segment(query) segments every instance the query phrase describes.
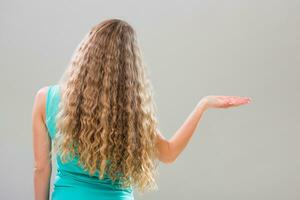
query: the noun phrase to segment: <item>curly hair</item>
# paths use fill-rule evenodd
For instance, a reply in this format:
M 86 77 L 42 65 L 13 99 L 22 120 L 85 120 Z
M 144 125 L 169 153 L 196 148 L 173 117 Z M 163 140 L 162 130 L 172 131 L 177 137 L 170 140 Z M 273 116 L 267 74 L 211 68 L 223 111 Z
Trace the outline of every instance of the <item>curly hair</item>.
M 123 187 L 134 186 L 140 191 L 157 189 L 156 179 L 157 165 L 156 129 L 158 122 L 156 118 L 156 106 L 154 102 L 152 88 L 145 66 L 142 61 L 142 56 L 138 44 L 135 31 L 126 21 L 119 19 L 107 19 L 92 27 L 77 47 L 67 68 L 59 82 L 61 90 L 61 100 L 59 104 L 59 111 L 57 117 L 57 132 L 54 144 L 55 153 L 59 152 L 63 162 L 78 155 L 79 161 L 91 176 L 98 170 L 100 180 L 106 172 L 113 181 L 121 180 Z

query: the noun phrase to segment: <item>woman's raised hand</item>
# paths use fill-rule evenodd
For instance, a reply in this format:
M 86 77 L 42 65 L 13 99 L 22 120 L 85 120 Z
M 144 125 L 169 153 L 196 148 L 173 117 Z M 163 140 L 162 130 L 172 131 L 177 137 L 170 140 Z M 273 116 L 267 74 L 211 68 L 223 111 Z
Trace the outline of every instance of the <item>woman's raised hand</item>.
M 220 96 L 211 95 L 203 97 L 202 101 L 204 101 L 207 108 L 225 108 L 234 107 L 250 103 L 251 102 L 251 98 L 249 97 L 231 96 Z

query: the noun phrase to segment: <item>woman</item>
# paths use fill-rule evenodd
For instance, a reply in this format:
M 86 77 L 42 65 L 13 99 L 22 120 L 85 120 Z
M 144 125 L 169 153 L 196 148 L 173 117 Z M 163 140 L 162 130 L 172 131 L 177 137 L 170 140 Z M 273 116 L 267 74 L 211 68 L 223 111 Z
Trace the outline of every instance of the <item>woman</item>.
M 49 186 L 52 168 L 51 163 L 51 155 L 56 152 L 57 169 L 52 196 L 53 200 L 68 199 L 100 200 L 113 199 L 134 199 L 133 192 L 133 186 L 141 191 L 157 189 L 155 178 L 158 161 L 165 163 L 173 163 L 184 148 L 193 134 L 204 111 L 210 108 L 228 108 L 250 103 L 250 98 L 234 96 L 207 96 L 202 98 L 190 115 L 170 140 L 166 139 L 157 127 L 156 108 L 153 98 L 152 87 L 143 64 L 134 29 L 125 21 L 118 19 L 109 19 L 102 22 L 92 28 L 79 45 L 72 58 L 69 66 L 58 83 L 41 88 L 36 94 L 32 114 L 33 143 L 35 164 L 34 177 L 34 194 L 36 200 L 46 200 L 50 197 Z

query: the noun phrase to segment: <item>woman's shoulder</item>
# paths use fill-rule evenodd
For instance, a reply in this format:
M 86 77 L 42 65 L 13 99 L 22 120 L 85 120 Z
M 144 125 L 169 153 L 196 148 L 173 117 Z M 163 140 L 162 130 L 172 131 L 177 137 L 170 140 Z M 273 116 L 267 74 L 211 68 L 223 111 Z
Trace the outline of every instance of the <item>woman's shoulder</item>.
M 59 89 L 59 85 L 57 84 L 51 84 L 53 85 L 48 85 L 40 87 L 36 92 L 35 95 L 35 99 L 38 101 L 46 103 L 45 102 L 45 101 L 49 93 L 50 92 L 54 90 L 58 90 Z
M 47 98 L 49 98 L 49 94 L 51 95 L 50 93 L 54 91 L 52 90 L 57 90 L 58 86 L 59 85 L 45 85 L 47 86 L 43 86 L 39 88 L 36 92 L 35 97 L 35 101 L 37 101 L 42 105 L 45 107 L 47 102 Z
M 59 90 L 59 84 L 52 84 L 44 86 L 43 86 L 38 89 L 35 94 L 34 104 L 38 105 L 38 110 L 43 116 L 44 119 L 46 119 L 46 115 L 45 110 L 47 113 L 47 104 L 49 104 L 52 100 L 54 97 L 54 100 L 57 93 Z
M 35 98 L 38 100 L 41 100 L 45 98 L 48 90 L 50 86 L 42 86 L 44 87 L 40 87 L 39 90 L 38 88 L 35 94 Z
M 50 86 L 44 86 L 42 87 L 41 87 L 36 91 L 34 101 L 34 105 L 36 105 L 36 107 L 35 112 L 39 112 L 39 113 L 43 118 L 44 121 L 46 117 L 45 114 L 46 102 L 48 90 Z

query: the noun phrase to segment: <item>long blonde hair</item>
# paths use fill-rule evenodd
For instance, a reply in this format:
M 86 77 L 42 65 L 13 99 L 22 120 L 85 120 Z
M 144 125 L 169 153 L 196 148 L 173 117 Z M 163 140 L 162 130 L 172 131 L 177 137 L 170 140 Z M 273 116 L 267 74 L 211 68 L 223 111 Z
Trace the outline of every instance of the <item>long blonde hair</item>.
M 134 186 L 140 191 L 157 189 L 156 178 L 156 170 L 158 163 L 156 141 L 156 129 L 158 122 L 155 115 L 156 107 L 153 98 L 152 86 L 149 80 L 145 66 L 142 61 L 142 56 L 138 44 L 135 31 L 126 21 L 118 19 L 107 19 L 96 25 L 88 32 L 75 51 L 68 67 L 60 80 L 61 96 L 57 118 L 57 127 L 58 133 L 55 139 L 54 146 L 55 152 L 59 152 L 63 162 L 77 155 L 80 162 L 91 176 L 98 170 L 100 180 L 106 172 L 113 180 L 121 180 L 123 187 Z

